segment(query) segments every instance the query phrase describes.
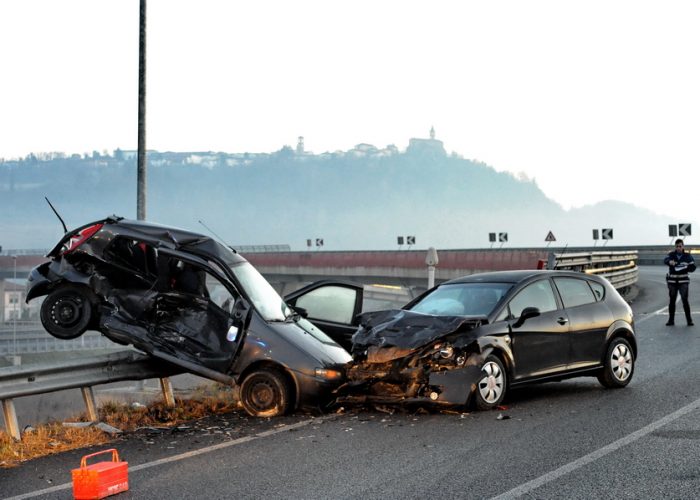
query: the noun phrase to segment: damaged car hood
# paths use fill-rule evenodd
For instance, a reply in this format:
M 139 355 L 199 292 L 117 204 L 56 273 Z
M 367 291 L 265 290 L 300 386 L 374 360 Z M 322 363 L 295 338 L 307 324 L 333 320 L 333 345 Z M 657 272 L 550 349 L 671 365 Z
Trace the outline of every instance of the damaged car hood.
M 365 313 L 359 316 L 360 327 L 353 336 L 353 350 L 374 346 L 384 348 L 393 347 L 399 349 L 413 350 L 424 346 L 453 333 L 473 330 L 488 320 L 485 316 L 436 316 L 413 312 L 406 310 L 389 310 Z

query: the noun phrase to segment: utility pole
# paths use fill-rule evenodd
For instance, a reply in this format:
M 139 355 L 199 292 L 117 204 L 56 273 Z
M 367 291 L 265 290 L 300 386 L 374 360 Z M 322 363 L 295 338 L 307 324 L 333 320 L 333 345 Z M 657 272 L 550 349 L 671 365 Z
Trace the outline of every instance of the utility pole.
M 13 296 L 17 302 L 13 305 L 13 352 L 16 357 L 17 355 L 16 332 L 17 314 L 18 316 L 17 306 L 21 307 L 21 303 L 15 289 L 17 285 L 16 286 L 17 274 L 17 255 L 13 255 L 14 269 L 13 292 Z
M 146 0 L 140 0 L 139 60 L 138 114 L 138 141 L 137 164 L 137 220 L 146 220 L 146 136 L 145 132 L 146 124 L 146 4 Z

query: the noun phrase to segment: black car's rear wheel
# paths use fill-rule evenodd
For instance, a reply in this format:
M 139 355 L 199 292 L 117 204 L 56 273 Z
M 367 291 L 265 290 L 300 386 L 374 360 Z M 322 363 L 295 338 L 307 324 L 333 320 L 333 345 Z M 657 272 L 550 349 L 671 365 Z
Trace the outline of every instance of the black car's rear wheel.
M 482 367 L 482 372 L 475 391 L 475 405 L 478 410 L 489 410 L 494 408 L 501 404 L 506 394 L 507 382 L 507 375 L 501 361 L 497 356 L 489 355 L 486 359 Z
M 42 324 L 49 334 L 57 338 L 64 340 L 77 338 L 85 332 L 93 319 L 93 304 L 91 292 L 85 287 L 70 285 L 61 287 L 48 294 L 41 307 L 40 316 Z
M 622 388 L 629 384 L 632 378 L 634 371 L 634 354 L 629 343 L 624 338 L 618 337 L 611 341 L 607 351 L 602 372 L 598 376 L 599 381 L 605 388 Z
M 272 417 L 286 414 L 290 408 L 290 391 L 284 376 L 278 369 L 263 369 L 251 373 L 246 376 L 241 385 L 240 394 L 241 402 L 245 410 L 249 415 L 257 417 Z

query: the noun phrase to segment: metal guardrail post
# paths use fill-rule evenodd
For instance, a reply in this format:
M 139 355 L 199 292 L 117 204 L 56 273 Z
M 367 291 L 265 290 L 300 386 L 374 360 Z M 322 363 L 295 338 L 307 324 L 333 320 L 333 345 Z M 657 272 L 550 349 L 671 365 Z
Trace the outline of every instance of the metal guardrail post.
M 86 407 L 88 418 L 90 422 L 97 422 L 98 418 L 97 407 L 92 387 L 82 387 L 81 390 L 84 402 Z
M 20 437 L 19 427 L 16 413 L 13 400 L 11 399 L 2 399 L 3 412 L 5 423 L 6 431 L 14 440 L 19 441 Z
M 164 401 L 167 407 L 171 407 L 171 408 L 175 406 L 175 400 L 172 385 L 170 379 L 166 377 L 159 378 L 163 396 Z

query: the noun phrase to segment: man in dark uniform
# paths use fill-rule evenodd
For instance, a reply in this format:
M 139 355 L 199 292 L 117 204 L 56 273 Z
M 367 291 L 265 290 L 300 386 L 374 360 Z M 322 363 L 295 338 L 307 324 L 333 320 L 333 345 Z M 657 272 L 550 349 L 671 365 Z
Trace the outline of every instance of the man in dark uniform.
M 688 273 L 695 271 L 696 267 L 692 255 L 684 250 L 684 244 L 682 239 L 675 240 L 675 250 L 670 252 L 665 258 L 664 262 L 668 267 L 668 272 L 666 278 L 669 291 L 669 319 L 665 326 L 674 326 L 675 305 L 678 293 L 680 294 L 688 326 L 694 325 L 691 316 L 688 298 L 689 278 Z

